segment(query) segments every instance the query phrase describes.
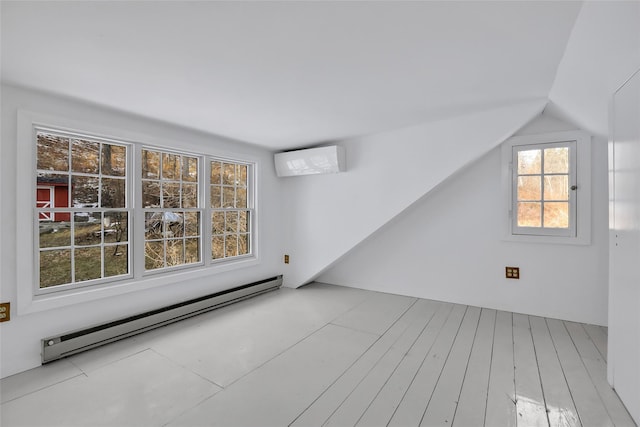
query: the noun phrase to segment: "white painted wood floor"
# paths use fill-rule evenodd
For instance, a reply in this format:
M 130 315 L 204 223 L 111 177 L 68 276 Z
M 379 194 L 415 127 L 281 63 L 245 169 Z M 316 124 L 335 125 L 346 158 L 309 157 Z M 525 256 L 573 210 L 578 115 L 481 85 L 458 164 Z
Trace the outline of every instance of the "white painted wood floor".
M 606 380 L 606 328 L 493 310 L 326 285 L 315 284 L 297 290 L 283 289 L 1 380 L 1 426 L 257 426 L 571 426 L 635 426 L 631 418 Z

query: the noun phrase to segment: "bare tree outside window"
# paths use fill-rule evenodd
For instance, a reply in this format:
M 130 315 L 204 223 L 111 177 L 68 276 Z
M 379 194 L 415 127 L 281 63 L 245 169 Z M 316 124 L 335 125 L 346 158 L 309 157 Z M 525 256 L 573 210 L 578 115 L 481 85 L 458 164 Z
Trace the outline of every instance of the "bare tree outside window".
M 570 228 L 572 203 L 571 180 L 571 143 L 554 143 L 520 146 L 514 149 L 515 217 L 515 226 L 521 229 L 559 230 L 566 230 Z
M 140 147 L 134 151 L 139 154 L 134 165 L 130 160 L 136 144 L 36 126 L 35 139 L 36 164 L 35 213 L 32 220 L 39 230 L 35 259 L 38 278 L 35 293 L 42 294 L 134 278 L 134 270 L 154 273 L 186 267 L 218 265 L 227 261 L 254 255 L 255 236 L 253 226 L 255 219 L 254 165 L 246 162 L 212 158 L 163 149 Z M 134 207 L 129 204 L 134 191 L 130 185 L 131 177 L 135 177 L 139 197 Z M 145 228 L 134 235 L 129 226 L 139 221 Z M 145 255 L 139 258 L 133 255 L 139 251 Z M 134 266 L 133 259 L 143 261 Z
M 39 238 L 38 265 L 40 289 L 129 274 L 129 235 L 128 230 L 129 214 L 127 210 L 127 177 L 126 172 L 127 146 L 106 141 L 56 133 L 42 130 L 36 133 L 37 171 L 36 208 L 38 212 Z
M 145 270 L 154 270 L 201 262 L 201 242 L 200 227 L 201 209 L 199 205 L 199 186 L 198 182 L 199 166 L 199 158 L 194 156 L 143 149 L 141 163 L 142 177 L 142 206 L 145 211 Z
M 212 242 L 211 256 L 213 260 L 224 259 L 251 254 L 251 209 L 252 204 L 249 198 L 249 171 L 250 165 L 224 161 L 211 161 L 210 191 Z

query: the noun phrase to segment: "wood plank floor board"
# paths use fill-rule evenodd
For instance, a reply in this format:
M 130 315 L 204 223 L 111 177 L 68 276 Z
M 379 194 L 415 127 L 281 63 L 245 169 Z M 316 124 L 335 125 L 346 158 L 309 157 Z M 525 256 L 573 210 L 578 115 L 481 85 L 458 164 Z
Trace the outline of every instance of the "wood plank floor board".
M 561 427 L 580 427 L 581 425 L 569 387 L 565 378 L 554 346 L 545 319 L 540 317 L 531 316 L 529 317 L 534 345 L 537 357 L 537 362 L 539 370 L 549 419 L 549 423 L 552 427 L 556 426 Z
M 403 336 L 405 330 L 419 319 L 430 319 L 438 308 L 439 303 L 425 300 L 419 300 L 408 309 L 367 351 L 315 400 L 311 404 L 305 411 L 297 416 L 289 425 L 294 426 L 322 425 L 363 380 L 399 338 Z
M 439 379 L 434 390 L 421 423 L 422 426 L 445 425 L 451 425 L 459 399 L 463 381 L 466 374 L 472 347 L 478 326 L 481 310 L 477 307 L 468 307 L 461 325 Z
M 436 384 L 449 355 L 452 345 L 461 325 L 467 306 L 455 305 L 447 321 L 442 328 L 431 350 L 427 353 L 421 366 L 389 423 L 390 426 L 416 426 L 420 423 Z
M 454 304 L 442 303 L 429 323 L 389 379 L 383 386 L 356 425 L 366 427 L 386 426 L 396 410 L 423 362 L 426 354 L 430 351 L 441 329 L 450 315 Z
M 493 343 L 493 351 L 490 370 L 490 374 L 485 421 L 485 427 L 501 426 L 509 427 L 517 425 L 516 416 L 516 403 L 513 346 L 513 329 L 512 312 L 497 311 Z
M 366 332 L 382 335 L 417 299 L 410 297 L 381 293 L 375 292 L 354 308 L 331 321 L 332 324 Z
M 420 335 L 428 323 L 432 314 L 430 309 L 427 316 L 421 316 L 419 312 L 411 319 L 411 323 L 401 336 L 376 364 L 332 415 L 324 425 L 329 426 L 351 426 L 355 425 L 382 387 L 386 383 Z
M 493 337 L 495 325 L 496 311 L 483 308 L 481 314 L 468 365 L 462 386 L 458 403 L 452 424 L 454 426 L 466 427 L 471 426 L 483 426 L 486 408 L 489 372 L 493 347 Z
M 295 290 L 286 290 L 248 300 L 206 315 L 73 357 L 70 361 L 85 373 L 68 379 L 70 363 L 63 360 L 0 381 L 0 425 L 15 426 L 87 425 L 212 426 L 376 427 L 382 426 L 501 427 L 505 426 L 594 427 L 637 427 L 606 379 L 607 328 L 502 311 L 318 284 Z M 227 378 L 216 386 L 213 377 Z M 107 398 L 109 407 L 100 404 Z
M 532 338 L 528 316 L 521 314 L 513 314 L 514 363 L 517 421 L 517 425 L 531 427 L 549 427 L 549 422 L 546 411 L 546 406 L 542 388 L 537 360 Z
M 239 426 L 281 427 L 289 423 L 308 406 L 308 402 L 312 400 L 331 384 L 376 341 L 375 335 L 339 326 L 328 324 L 319 331 L 251 373 L 172 421 L 168 426 L 182 426 L 211 425 L 228 427 Z M 331 348 L 331 357 L 326 357 L 326 348 Z M 323 353 L 325 357 L 315 357 Z
M 607 361 L 607 341 L 608 339 L 606 331 L 600 326 L 585 324 L 583 324 L 584 329 L 600 353 L 602 357 L 605 362 Z
M 609 385 L 606 379 L 606 374 L 607 368 L 605 362 L 597 348 L 581 324 L 565 321 L 564 324 L 574 344 L 595 387 L 598 392 L 605 407 L 611 419 L 616 426 L 629 426 L 633 425 L 633 420 L 615 392 Z
M 563 323 L 582 359 L 589 359 L 600 362 L 601 366 L 606 366 L 605 360 L 595 344 L 585 329 L 582 324 L 568 321 L 563 321 Z
M 555 347 L 567 382 L 571 390 L 574 402 L 581 422 L 584 427 L 610 427 L 614 425 L 608 414 L 576 348 L 562 321 L 554 319 L 546 319 L 547 324 Z

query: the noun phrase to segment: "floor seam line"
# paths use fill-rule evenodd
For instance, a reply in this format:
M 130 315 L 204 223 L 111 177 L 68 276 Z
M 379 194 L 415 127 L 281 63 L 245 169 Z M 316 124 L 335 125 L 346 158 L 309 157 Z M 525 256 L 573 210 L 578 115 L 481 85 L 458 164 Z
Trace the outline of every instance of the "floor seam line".
M 427 349 L 424 357 L 419 366 L 408 385 L 400 400 L 402 402 L 413 384 L 417 376 L 424 364 L 428 356 L 436 342 L 444 326 L 453 312 L 454 304 L 451 304 L 449 311 L 441 326 L 428 349 Z M 386 424 L 386 426 L 389 426 L 401 404 L 401 402 L 394 410 L 390 418 Z
M 463 378 L 458 395 L 453 415 L 451 421 L 451 426 L 454 426 L 455 418 L 460 400 L 462 391 L 464 387 L 465 382 L 470 360 L 471 360 L 471 356 L 473 352 L 473 348 L 477 335 L 479 327 L 483 309 L 480 307 L 480 311 L 476 325 L 476 329 L 475 329 L 473 338 L 471 344 L 471 346 L 465 367 Z
M 435 309 L 414 340 L 409 348 L 402 357 L 400 361 L 394 368 L 391 374 L 385 381 L 374 397 L 369 403 L 365 409 L 356 422 L 355 425 L 357 425 L 379 395 L 405 359 L 416 343 L 435 315 L 436 311 Z
M 385 334 L 403 318 L 405 314 L 417 303 L 418 299 L 415 299 L 403 312 L 384 332 L 354 363 L 354 364 L 364 356 L 376 343 L 380 341 Z M 327 418 L 323 423 L 322 426 L 324 426 L 353 393 L 366 377 L 366 374 L 347 395 L 331 414 Z M 389 347 L 373 365 L 367 372 L 367 376 L 375 367 L 379 362 L 391 349 L 395 343 L 403 335 L 401 334 Z M 340 378 L 346 373 L 348 369 L 340 376 Z M 353 364 L 348 368 L 350 369 Z
M 465 305 L 465 311 L 460 320 L 460 324 L 459 324 L 450 346 L 445 359 L 443 363 L 442 368 L 439 373 L 436 381 L 430 395 L 425 408 L 421 417 L 419 425 L 422 425 L 423 421 L 436 389 L 446 365 L 454 346 L 460 331 L 465 318 L 467 314 L 469 309 L 469 305 Z

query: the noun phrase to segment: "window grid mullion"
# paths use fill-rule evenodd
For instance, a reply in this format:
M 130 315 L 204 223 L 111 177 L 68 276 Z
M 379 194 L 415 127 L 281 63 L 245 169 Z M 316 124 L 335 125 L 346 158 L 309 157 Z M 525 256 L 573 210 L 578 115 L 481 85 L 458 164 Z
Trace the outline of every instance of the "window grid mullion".
M 71 284 L 76 283 L 75 254 L 75 215 L 71 213 L 70 220 L 71 225 L 70 230 L 70 235 L 71 239 L 70 244 L 71 272 Z
M 202 216 L 199 223 L 200 228 L 199 232 L 202 237 L 200 247 L 200 256 L 205 266 L 209 266 L 211 263 L 213 231 L 211 201 L 211 163 L 208 157 L 203 157 L 198 160 L 202 163 L 199 169 L 198 183 L 199 182 L 198 188 L 199 194 L 198 200 L 202 203 Z
M 103 206 L 102 201 L 102 166 L 102 144 L 101 141 L 98 145 L 98 151 L 99 149 L 98 158 L 98 172 L 97 176 L 98 182 L 98 193 L 97 206 L 101 207 Z
M 100 257 L 101 255 L 101 278 L 105 278 L 106 276 L 106 258 L 105 256 L 106 252 L 106 248 L 103 243 L 100 246 L 101 252 Z M 102 241 L 104 241 L 104 233 L 100 233 L 102 234 Z
M 251 164 L 229 160 L 220 160 L 206 156 L 180 153 L 150 147 L 148 151 L 158 153 L 158 179 L 142 179 L 137 182 L 158 182 L 159 208 L 144 208 L 143 186 L 133 184 L 129 174 L 142 175 L 141 155 L 145 149 L 143 145 L 104 140 L 88 136 L 36 129 L 36 133 L 42 132 L 56 138 L 37 147 L 44 147 L 45 153 L 52 153 L 59 147 L 56 156 L 66 156 L 66 171 L 33 168 L 37 174 L 58 174 L 66 184 L 66 207 L 54 207 L 56 194 L 49 195 L 50 208 L 34 208 L 34 230 L 38 230 L 41 213 L 48 213 L 55 222 L 57 213 L 66 213 L 69 217 L 68 244 L 65 237 L 63 246 L 46 246 L 57 242 L 52 239 L 41 249 L 36 232 L 34 238 L 38 254 L 56 250 L 69 251 L 70 284 L 61 283 L 59 289 L 77 289 L 82 282 L 103 283 L 108 273 L 108 253 L 121 245 L 126 249 L 126 273 L 123 278 L 140 278 L 146 270 L 145 261 L 145 242 L 161 241 L 163 248 L 162 260 L 163 268 L 168 267 L 168 243 L 174 242 L 182 245 L 182 262 L 187 263 L 188 252 L 197 239 L 198 264 L 212 265 L 212 215 L 216 212 L 222 213 L 222 258 L 233 258 L 242 255 L 251 255 L 254 242 L 254 183 L 249 184 L 254 172 Z M 144 226 L 147 212 L 178 212 L 182 217 L 180 233 L 176 228 L 170 238 L 163 222 L 161 239 L 147 239 Z M 118 211 L 126 215 L 127 226 L 125 242 L 106 233 L 107 212 Z M 220 210 L 211 206 L 211 160 L 220 161 Z M 116 156 L 119 160 L 124 152 L 124 175 L 115 175 L 112 171 L 121 172 L 122 163 L 115 169 L 102 165 L 109 154 L 105 143 L 122 147 Z M 167 180 L 163 173 L 165 163 L 171 160 L 177 162 L 174 169 L 176 176 Z M 87 257 L 94 257 L 100 253 L 100 266 L 87 264 L 87 270 L 76 271 Z M 227 187 L 222 180 L 225 164 L 233 167 L 233 179 Z M 96 220 L 99 220 L 99 238 L 84 239 L 84 233 L 94 234 Z M 119 199 L 115 207 L 104 207 L 113 191 Z M 246 207 L 240 207 L 240 188 L 246 195 Z M 74 162 L 79 170 L 93 170 L 94 164 L 98 173 L 74 172 Z M 86 177 L 95 181 L 79 182 L 74 184 L 74 177 Z M 78 212 L 88 213 L 91 224 L 85 224 L 85 216 L 79 217 Z M 225 204 L 225 188 L 233 194 Z M 188 212 L 195 212 L 198 219 L 196 231 L 194 219 Z M 167 207 L 169 201 L 173 205 L 176 197 L 179 201 L 176 208 Z M 74 207 L 74 200 L 81 204 L 87 203 L 88 207 Z M 241 182 L 241 174 L 247 171 L 247 182 Z M 194 183 L 193 168 L 198 165 L 197 178 Z M 36 283 L 36 291 L 46 289 Z M 227 257 L 227 251 L 233 248 L 235 252 Z M 92 254 L 90 248 L 101 248 Z M 165 152 L 175 157 L 165 158 Z M 231 215 L 235 216 L 232 229 Z M 55 283 L 42 286 L 59 286 Z M 244 244 L 240 250 L 241 236 Z M 196 207 L 184 208 L 195 203 Z M 245 218 L 241 223 L 241 212 Z
M 66 173 L 67 175 L 67 189 L 68 187 L 67 196 L 67 206 L 70 207 L 72 206 L 72 183 L 73 185 L 72 176 L 72 147 L 73 143 L 70 137 L 69 139 L 68 148 L 68 166 L 67 164 L 68 169 Z M 73 268 L 73 263 L 72 266 Z
M 162 245 L 162 260 L 157 259 L 162 265 L 157 265 L 152 268 L 147 268 L 145 260 L 144 272 L 151 273 L 168 269 L 180 268 L 190 265 L 203 265 L 202 243 L 203 239 L 203 231 L 202 224 L 204 211 L 202 205 L 202 156 L 158 149 L 150 147 L 144 148 L 145 152 L 157 153 L 158 163 L 158 174 L 157 178 L 159 195 L 159 208 L 142 207 L 145 214 L 145 230 L 147 226 L 147 214 L 154 212 L 159 213 L 161 228 L 160 237 L 148 238 L 145 234 L 143 237 L 145 242 L 154 242 Z M 196 190 L 195 197 L 196 207 L 185 207 L 185 192 L 186 184 L 184 175 L 189 173 L 189 169 L 195 159 L 197 169 L 196 182 L 188 181 L 189 185 L 193 184 Z M 168 224 L 166 213 L 173 212 L 181 219 L 180 230 L 180 236 L 169 235 Z M 198 261 L 194 262 L 188 261 L 188 249 L 187 244 L 192 240 L 198 240 L 196 257 Z M 188 213 L 197 213 L 198 225 L 195 235 L 188 235 L 191 217 Z M 179 258 L 174 265 L 169 265 L 169 249 L 174 250 L 176 244 L 181 244 L 178 254 Z M 164 171 L 168 161 L 174 161 L 172 171 L 175 176 L 165 176 Z M 174 207 L 167 206 L 169 197 L 165 197 L 165 191 L 167 196 L 171 196 Z M 170 188 L 176 194 L 169 194 Z
M 545 187 L 544 182 L 545 172 L 544 174 L 545 168 L 545 150 L 541 148 L 541 207 L 540 205 L 541 212 L 541 226 L 544 230 L 545 226 L 545 213 L 544 215 L 545 209 L 544 189 Z
M 513 181 L 512 179 L 513 191 L 512 222 L 514 229 L 528 229 L 532 227 L 518 225 L 519 202 L 540 203 L 540 227 L 533 227 L 533 229 L 539 229 L 542 234 L 546 234 L 547 230 L 553 234 L 559 230 L 563 230 L 564 228 L 547 227 L 545 212 L 545 208 L 548 203 L 567 203 L 569 210 L 569 222 L 568 231 L 574 226 L 575 216 L 572 212 L 576 201 L 572 200 L 573 196 L 569 191 L 568 200 L 545 199 L 545 190 L 547 186 L 546 177 L 562 176 L 566 176 L 569 182 L 572 180 L 571 169 L 575 161 L 573 148 L 570 141 L 550 144 L 545 143 L 519 146 L 514 146 L 513 150 L 512 167 Z M 549 173 L 545 173 L 545 150 L 552 148 L 559 148 L 566 147 L 568 151 L 569 160 L 568 158 L 569 173 L 563 173 L 557 172 Z M 540 200 L 519 199 L 519 177 L 540 177 Z M 540 173 L 527 173 L 521 174 L 518 172 L 519 166 L 519 153 L 525 151 L 534 150 L 540 152 Z

